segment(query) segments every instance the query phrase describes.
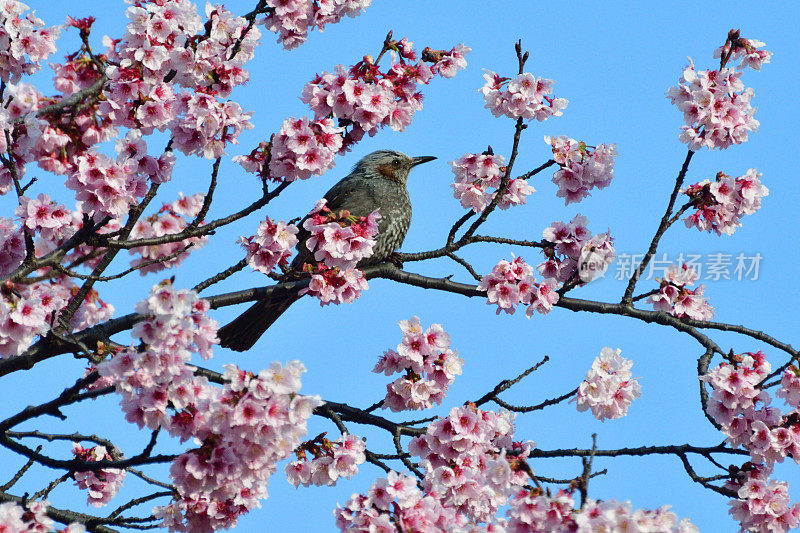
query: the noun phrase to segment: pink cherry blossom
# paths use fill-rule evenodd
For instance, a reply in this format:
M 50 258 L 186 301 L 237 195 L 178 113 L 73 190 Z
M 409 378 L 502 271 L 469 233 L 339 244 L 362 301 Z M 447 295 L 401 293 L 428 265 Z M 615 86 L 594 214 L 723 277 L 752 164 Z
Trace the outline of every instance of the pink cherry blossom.
M 687 227 L 696 227 L 701 231 L 713 231 L 720 235 L 725 234 L 730 235 L 734 233 L 737 227 L 741 227 L 741 220 L 743 216 L 753 214 L 761 208 L 761 199 L 769 194 L 769 190 L 760 181 L 761 174 L 754 169 L 749 169 L 745 175 L 734 178 L 721 172 L 717 174 L 715 181 L 706 180 L 680 190 L 687 195 L 696 211 L 683 219 Z
M 588 147 L 585 142 L 579 142 L 563 135 L 558 137 L 544 136 L 545 142 L 551 146 L 554 154 L 553 159 L 559 164 L 560 168 L 554 175 L 552 180 L 558 187 L 557 196 L 565 199 L 565 205 L 574 202 L 578 202 L 590 195 L 589 191 L 596 187 L 600 189 L 607 187 L 613 178 L 613 170 L 615 158 L 618 154 L 615 144 L 599 144 L 595 147 Z
M 552 87 L 554 80 L 538 78 L 529 73 L 520 74 L 514 79 L 504 78 L 492 71 L 485 69 L 484 79 L 487 81 L 479 91 L 484 95 L 485 107 L 489 109 L 495 117 L 506 116 L 513 119 L 522 118 L 529 120 L 535 119 L 541 122 L 552 116 L 561 116 L 564 108 L 568 105 L 568 100 L 549 96 L 553 91 Z
M 641 396 L 641 390 L 637 378 L 633 378 L 630 370 L 633 362 L 620 357 L 621 350 L 604 347 L 599 355 L 594 361 L 584 380 L 579 386 L 577 396 L 570 401 L 577 401 L 577 410 L 582 411 L 590 409 L 597 420 L 614 419 L 625 416 L 633 400 Z

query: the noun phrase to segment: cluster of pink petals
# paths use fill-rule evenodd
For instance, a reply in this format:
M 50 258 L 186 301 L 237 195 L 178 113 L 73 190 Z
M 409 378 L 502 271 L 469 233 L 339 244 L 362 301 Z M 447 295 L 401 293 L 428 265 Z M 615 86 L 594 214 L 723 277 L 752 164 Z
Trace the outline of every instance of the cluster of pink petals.
M 314 254 L 314 261 L 323 262 L 327 267 L 345 270 L 354 267 L 362 260 L 372 256 L 373 248 L 378 231 L 378 221 L 382 218 L 377 209 L 365 217 L 355 217 L 347 211 L 343 211 L 336 213 L 327 208 L 323 199 L 317 205 L 303 223 L 303 227 L 310 234 L 305 244 L 309 252 Z
M 60 276 L 49 281 L 23 285 L 14 285 L 12 291 L 3 291 L 0 295 L 0 358 L 8 358 L 20 355 L 32 344 L 37 335 L 44 335 L 49 329 L 54 317 L 67 303 L 78 288 L 67 276 Z M 83 329 L 110 318 L 113 313 L 113 307 L 100 299 L 96 291 L 92 290 L 87 295 L 72 318 L 69 325 L 73 329 Z
M 549 79 L 538 78 L 529 73 L 520 74 L 512 80 L 502 77 L 490 70 L 485 69 L 483 77 L 487 81 L 479 91 L 483 94 L 486 102 L 485 107 L 489 109 L 495 117 L 506 116 L 513 119 L 522 118 L 529 120 L 534 119 L 543 121 L 552 116 L 561 116 L 568 103 L 566 99 L 547 96 L 553 92 L 552 86 L 555 82 Z
M 699 529 L 686 518 L 679 520 L 676 514 L 669 510 L 670 506 L 666 505 L 654 510 L 640 509 L 634 510 L 630 502 L 619 502 L 613 499 L 602 501 L 588 499 L 574 518 L 578 532 L 622 531 L 693 533 L 699 533 Z
M 107 216 L 116 219 L 122 218 L 127 215 L 129 208 L 145 195 L 147 188 L 145 180 L 137 172 L 130 172 L 128 168 L 116 162 L 110 158 L 93 150 L 75 157 L 75 170 L 70 172 L 65 183 L 66 187 L 75 191 L 79 209 L 84 213 L 91 215 L 97 220 Z
M 345 210 L 336 213 L 327 208 L 324 199 L 319 201 L 303 224 L 303 228 L 311 234 L 305 244 L 309 252 L 313 254 L 315 261 L 321 262 L 316 265 L 306 264 L 303 268 L 313 274 L 307 289 L 302 289 L 301 294 L 308 293 L 318 298 L 321 305 L 349 303 L 360 297 L 361 291 L 368 289 L 368 283 L 361 270 L 355 267 L 360 261 L 372 255 L 378 228 L 378 221 L 381 217 L 377 209 L 365 217 L 355 217 Z
M 45 532 L 68 533 L 84 533 L 86 530 L 84 525 L 77 522 L 72 523 L 61 529 L 55 529 L 55 522 L 46 514 L 50 503 L 46 500 L 37 501 L 27 500 L 24 507 L 13 502 L 0 503 L 0 531 L 11 533 L 41 533 Z
M 438 74 L 445 78 L 451 78 L 455 76 L 459 70 L 465 69 L 467 64 L 465 55 L 473 49 L 462 44 L 458 44 L 449 51 L 437 50 L 433 50 L 427 47 L 422 51 L 422 60 L 428 60 L 429 54 L 432 62 L 431 68 L 432 74 Z
M 550 276 L 537 283 L 534 277 L 534 269 L 520 257 L 514 257 L 511 262 L 502 260 L 493 267 L 492 272 L 483 277 L 477 288 L 487 291 L 487 305 L 497 305 L 497 315 L 502 311 L 512 315 L 516 310 L 516 306 L 521 303 L 527 306 L 526 315 L 529 319 L 535 311 L 547 315 L 559 298 L 557 291 L 561 284 Z
M 107 504 L 118 492 L 126 475 L 126 470 L 108 468 L 99 470 L 74 472 L 73 476 L 79 488 L 88 490 L 88 504 L 98 508 Z M 113 457 L 104 446 L 95 446 L 87 449 L 77 443 L 73 443 L 73 453 L 75 457 L 84 461 L 91 462 L 104 460 L 109 461 L 121 459 L 122 457 Z
M 620 357 L 621 350 L 604 347 L 599 355 L 594 361 L 584 380 L 579 386 L 577 396 L 570 401 L 577 401 L 577 411 L 585 411 L 590 408 L 594 417 L 601 421 L 620 418 L 625 415 L 633 400 L 641 396 L 641 389 L 637 379 L 632 377 L 631 369 L 633 362 Z
M 578 214 L 567 224 L 557 221 L 543 231 L 543 238 L 553 246 L 544 249 L 547 260 L 537 266 L 537 270 L 547 278 L 552 278 L 559 282 L 563 283 L 576 277 L 584 284 L 604 275 L 608 267 L 616 259 L 612 236 L 608 232 L 592 236 L 587 227 L 588 221 L 586 217 Z
M 765 43 L 754 39 L 749 39 L 739 38 L 732 49 L 730 45 L 723 45 L 713 52 L 713 58 L 720 58 L 725 54 L 730 53 L 729 61 L 741 60 L 737 69 L 742 70 L 749 67 L 755 70 L 760 70 L 762 65 L 771 61 L 772 52 L 765 50 L 757 50 L 765 45 Z
M 206 27 L 193 4 L 184 0 L 169 0 L 128 7 L 126 14 L 130 20 L 126 33 L 120 40 L 105 39 L 104 43 L 109 47 L 107 54 L 114 64 L 107 69 L 108 81 L 103 91 L 104 100 L 99 107 L 100 112 L 111 119 L 115 125 L 141 130 L 143 134 L 170 129 L 174 147 L 186 154 L 201 154 L 208 159 L 222 156 L 226 146 L 235 142 L 242 130 L 252 128 L 248 115 L 236 102 L 219 100 L 228 96 L 233 88 L 246 82 L 250 76 L 242 66 L 253 57 L 253 50 L 260 36 L 259 30 L 253 26 L 243 35 L 248 23 L 243 17 L 236 17 L 222 8 L 206 4 Z M 180 93 L 176 88 L 177 83 L 184 88 Z M 232 55 L 235 46 L 238 53 Z
M 505 504 L 511 491 L 529 481 L 528 474 L 522 469 L 514 469 L 511 463 L 523 461 L 533 446 L 532 442 L 521 444 L 512 441 L 514 431 L 513 416 L 507 412 L 484 411 L 476 408 L 473 403 L 452 409 L 447 417 L 438 419 L 429 425 L 425 434 L 412 440 L 409 446 L 411 454 L 420 457 L 420 465 L 425 471 L 424 488 L 427 493 L 436 494 L 444 506 L 453 508 L 473 521 L 487 522 L 496 514 L 498 508 Z M 506 456 L 505 451 L 514 451 L 514 455 Z
M 661 279 L 658 293 L 651 295 L 647 300 L 658 311 L 664 311 L 677 318 L 690 318 L 698 320 L 710 320 L 714 314 L 714 309 L 703 295 L 705 287 L 702 283 L 694 291 L 687 288 L 697 282 L 698 276 L 693 267 L 684 264 L 679 267 L 671 265 L 668 269 L 663 279 Z
M 729 501 L 730 508 L 729 513 L 741 523 L 741 532 L 785 533 L 800 527 L 800 503 L 792 504 L 788 490 L 789 484 L 784 481 L 771 480 L 772 467 L 763 466 L 746 463 L 735 480 L 726 482 L 725 488 L 735 491 L 738 497 Z
M 259 224 L 256 235 L 248 237 L 241 236 L 238 241 L 245 249 L 247 254 L 246 259 L 249 266 L 257 271 L 268 274 L 278 265 L 285 265 L 298 241 L 296 236 L 298 229 L 295 225 L 286 223 L 281 221 L 275 222 L 268 218 Z
M 352 126 L 345 136 L 343 149 L 347 149 L 366 134 L 373 135 L 383 126 L 388 126 L 397 131 L 403 131 L 411 122 L 413 114 L 422 107 L 422 96 L 418 89 L 418 84 L 428 84 L 436 73 L 446 77 L 452 77 L 457 69 L 466 66 L 464 56 L 470 49 L 460 44 L 449 52 L 427 50 L 419 62 L 413 48 L 413 43 L 404 38 L 399 41 L 393 41 L 393 57 L 398 58 L 385 73 L 368 55 L 360 62 L 348 68 L 338 64 L 333 73 L 325 72 L 317 76 L 304 87 L 301 99 L 310 106 L 317 119 L 332 116 Z M 428 66 L 425 61 L 433 62 L 434 66 Z
M 205 194 L 199 193 L 185 198 L 181 192 L 178 199 L 170 204 L 164 204 L 157 214 L 138 220 L 131 232 L 130 239 L 156 238 L 181 233 L 198 215 L 203 205 Z M 189 256 L 190 252 L 198 249 L 207 243 L 208 236 L 192 237 L 179 241 L 130 249 L 129 254 L 141 256 L 130 263 L 135 267 L 142 265 L 139 269 L 141 275 L 178 266 Z
M 296 487 L 300 485 L 307 487 L 312 485 L 319 486 L 333 486 L 340 477 L 349 478 L 358 473 L 358 465 L 366 461 L 366 445 L 360 437 L 345 434 L 334 442 L 324 438 L 302 444 L 296 451 L 298 460 L 287 463 L 285 470 L 288 481 Z M 308 454 L 313 454 L 312 458 L 308 459 Z
M 314 409 L 322 403 L 319 398 L 299 395 L 300 376 L 306 370 L 298 360 L 283 366 L 275 362 L 256 376 L 227 364 L 224 376 L 226 383 L 222 390 L 217 389 L 204 412 L 201 404 L 190 416 L 206 419 L 193 435 L 201 442 L 200 447 L 181 454 L 172 464 L 171 474 L 177 493 L 170 505 L 154 508 L 154 516 L 163 519 L 162 526 L 174 531 L 208 531 L 235 527 L 239 516 L 260 506 L 260 499 L 266 498 L 269 478 L 276 470 L 276 463 L 288 457 L 301 443 L 307 432 L 306 424 Z
M 745 215 L 753 214 L 761 208 L 761 199 L 769 194 L 768 188 L 761 183 L 760 178 L 762 174 L 753 169 L 749 169 L 745 175 L 734 178 L 721 172 L 718 173 L 715 181 L 705 180 L 689 187 L 684 188 L 681 192 L 689 196 L 696 211 L 683 220 L 688 228 L 695 227 L 701 231 L 714 231 L 718 235 L 725 234 L 730 235 L 734 233 L 736 228 L 741 226 L 741 218 Z
M 453 509 L 443 505 L 438 497 L 424 493 L 417 488 L 415 478 L 390 471 L 386 478 L 380 478 L 367 490 L 366 495 L 354 494 L 343 508 L 339 506 L 334 511 L 337 527 L 342 531 L 388 533 L 398 531 L 420 532 L 447 531 L 454 526 L 466 526 L 466 518 L 457 515 Z
M 322 306 L 332 304 L 351 303 L 360 297 L 362 291 L 368 289 L 368 283 L 361 270 L 354 267 L 343 270 L 336 268 L 328 268 L 320 262 L 316 271 L 312 276 L 309 286 L 301 291 L 301 295 L 307 293 L 319 299 Z
M 56 51 L 55 41 L 61 32 L 59 27 L 44 28 L 44 22 L 32 13 L 24 13 L 30 8 L 25 4 L 16 0 L 4 0 L 0 6 L 0 81 L 15 83 L 24 75 L 29 75 L 42 68 L 38 63 Z
M 23 195 L 19 199 L 20 204 L 14 213 L 19 217 L 23 227 L 27 229 L 30 235 L 40 233 L 45 240 L 56 240 L 63 237 L 69 230 L 74 222 L 74 214 L 62 204 L 58 204 L 50 199 L 49 195 L 41 193 L 34 200 Z
M 613 178 L 614 160 L 618 154 L 616 144 L 599 144 L 593 148 L 587 146 L 585 142 L 580 142 L 563 135 L 558 137 L 544 136 L 544 141 L 552 147 L 553 158 L 560 167 L 551 180 L 558 186 L 557 196 L 565 199 L 565 205 L 574 202 L 579 202 L 584 198 L 590 195 L 589 191 L 595 187 L 601 189 L 607 187 Z
M 237 156 L 234 160 L 240 163 L 246 170 L 274 180 L 293 181 L 297 179 L 306 179 L 316 175 L 321 175 L 335 165 L 334 157 L 342 146 L 342 136 L 343 128 L 337 128 L 331 118 L 322 118 L 312 121 L 305 116 L 298 119 L 291 117 L 283 122 L 280 132 L 274 137 L 268 157 L 262 146 L 245 156 Z M 263 165 L 269 159 L 268 169 Z
M 212 346 L 216 341 L 217 323 L 206 316 L 210 305 L 189 290 L 177 290 L 167 283 L 154 288 L 147 300 L 138 303 L 135 308 L 145 319 L 133 328 L 132 335 L 143 343 L 144 349 L 129 348 L 97 366 L 100 376 L 112 379 L 122 398 L 121 404 L 128 420 L 151 429 L 162 427 L 182 441 L 193 439 L 201 445 L 182 454 L 172 463 L 171 474 L 176 490 L 174 501 L 153 511 L 171 531 L 207 531 L 233 527 L 239 515 L 259 506 L 259 500 L 266 497 L 268 479 L 276 470 L 275 463 L 289 456 L 307 434 L 306 423 L 320 398 L 298 395 L 303 365 L 296 361 L 284 366 L 275 362 L 256 376 L 227 364 L 222 388 L 211 386 L 205 378 L 195 376 L 193 367 L 188 364 L 193 352 L 210 359 Z
M 458 199 L 464 208 L 470 208 L 477 213 L 482 212 L 497 195 L 497 190 L 501 184 L 501 179 L 506 169 L 504 165 L 505 161 L 503 155 L 487 154 L 473 154 L 469 153 L 450 163 L 456 179 L 452 185 L 454 189 L 454 197 Z M 525 179 L 510 179 L 506 191 L 497 205 L 502 209 L 507 209 L 511 206 L 525 204 L 528 196 L 536 191 Z
M 760 388 L 760 383 L 770 374 L 771 366 L 762 352 L 746 353 L 737 364 L 722 363 L 700 379 L 711 385 L 712 395 L 708 402 L 708 412 L 720 425 L 730 444 L 735 447 L 741 445 L 750 453 L 752 462 L 769 466 L 782 461 L 788 456 L 800 464 L 800 420 L 797 415 L 800 404 L 800 381 L 792 371 L 785 372 L 782 378 L 781 387 L 776 396 L 783 397 L 793 410 L 785 416 L 780 409 L 770 406 L 771 398 L 768 392 Z
M 696 71 L 692 60 L 684 71 L 678 85 L 670 88 L 665 95 L 684 113 L 685 125 L 679 139 L 688 145 L 690 150 L 697 150 L 703 147 L 724 149 L 734 144 L 740 144 L 747 141 L 749 132 L 758 130 L 759 123 L 754 117 L 756 109 L 750 105 L 754 92 L 752 88 L 746 88 L 740 78 L 742 73 L 730 68 L 722 67 L 716 70 Z M 769 62 L 771 52 L 754 50 L 765 44 L 758 41 L 742 39 L 738 41 L 748 43 L 736 49 L 732 58 L 743 57 L 739 69 L 749 65 L 758 71 L 763 63 Z M 720 48 L 715 53 L 715 57 L 720 57 L 724 50 Z
M 462 373 L 463 359 L 459 358 L 457 352 L 450 348 L 450 336 L 445 332 L 440 324 L 432 324 L 427 330 L 423 330 L 418 317 L 414 316 L 409 320 L 400 320 L 399 325 L 403 333 L 402 339 L 396 350 L 386 350 L 372 371 L 378 373 L 383 372 L 388 376 L 394 373 L 405 373 L 402 377 L 387 385 L 387 394 L 383 402 L 383 407 L 394 411 L 426 409 L 440 404 L 457 375 Z
M 253 56 L 261 34 L 256 26 L 251 27 L 244 33 L 249 24 L 243 17 L 236 17 L 219 5 L 205 4 L 206 22 L 198 15 L 196 5 L 186 0 L 165 0 L 159 2 L 137 3 L 127 9 L 126 15 L 130 20 L 125 34 L 120 40 L 104 39 L 108 56 L 119 69 L 109 72 L 110 84 L 104 92 L 112 102 L 109 108 L 121 112 L 120 121 L 132 116 L 139 120 L 158 116 L 163 110 L 170 114 L 173 100 L 163 98 L 173 92 L 169 85 L 162 83 L 165 78 L 188 89 L 196 88 L 226 98 L 233 88 L 246 82 L 250 75 L 243 67 Z
M 176 159 L 171 149 L 166 151 L 157 158 L 147 154 L 147 145 L 143 137 L 142 131 L 137 129 L 130 129 L 124 138 L 118 140 L 116 144 L 117 162 L 132 172 L 136 172 L 149 178 L 150 182 L 159 184 L 170 181 Z
M 6 276 L 15 270 L 22 262 L 25 256 L 25 244 L 22 229 L 11 219 L 0 216 L 0 276 Z
M 306 41 L 309 31 L 316 27 L 322 32 L 326 24 L 338 23 L 345 16 L 356 17 L 371 4 L 371 0 L 323 0 L 312 2 L 305 0 L 268 0 L 266 3 L 269 8 L 267 16 L 258 22 L 269 30 L 278 34 L 278 40 L 286 50 L 296 48 Z

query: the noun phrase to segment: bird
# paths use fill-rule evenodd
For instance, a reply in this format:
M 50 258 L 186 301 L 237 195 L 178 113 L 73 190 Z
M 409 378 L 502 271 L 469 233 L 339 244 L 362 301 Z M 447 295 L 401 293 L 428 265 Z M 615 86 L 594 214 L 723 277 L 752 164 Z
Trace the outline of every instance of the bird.
M 382 218 L 378 222 L 378 231 L 371 256 L 360 261 L 358 268 L 380 263 L 390 258 L 391 254 L 402 245 L 410 225 L 412 212 L 407 182 L 410 171 L 416 166 L 434 160 L 435 156 L 422 156 L 412 157 L 395 150 L 378 150 L 363 157 L 354 167 L 350 174 L 340 180 L 324 195 L 327 207 L 334 212 L 346 210 L 356 217 L 366 217 L 377 208 Z M 263 334 L 300 296 L 299 289 L 291 292 L 276 291 L 259 300 L 233 321 L 217 330 L 221 346 L 240 352 L 249 350 Z M 291 269 L 297 271 L 313 257 L 304 244 L 310 233 L 302 228 L 298 233 L 297 255 L 291 263 Z

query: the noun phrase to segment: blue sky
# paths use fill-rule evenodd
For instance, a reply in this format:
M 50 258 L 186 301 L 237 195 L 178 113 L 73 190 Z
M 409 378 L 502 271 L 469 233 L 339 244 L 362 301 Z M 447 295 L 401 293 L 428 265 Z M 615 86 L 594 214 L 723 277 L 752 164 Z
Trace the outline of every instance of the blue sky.
M 449 161 L 491 145 L 497 153 L 509 154 L 514 122 L 491 117 L 479 92 L 484 67 L 509 76 L 517 72 L 513 44 L 518 38 L 532 54 L 525 70 L 555 80 L 555 94 L 570 101 L 563 117 L 532 123 L 524 133 L 516 171 L 533 169 L 551 157 L 542 136 L 564 134 L 591 144 L 616 142 L 620 154 L 611 186 L 565 208 L 547 171 L 532 181 L 537 190 L 526 205 L 494 214 L 481 232 L 536 240 L 551 222 L 585 215 L 594 234 L 610 229 L 618 254 L 643 253 L 660 218 L 687 148 L 677 138 L 683 116 L 664 96 L 691 56 L 698 68 L 714 68 L 711 52 L 723 43 L 728 29 L 741 28 L 743 36 L 763 40 L 775 56 L 761 72 L 745 71 L 744 83 L 754 88 L 761 128 L 745 145 L 695 155 L 686 182 L 712 179 L 718 170 L 736 176 L 756 167 L 770 191 L 761 211 L 747 218 L 732 237 L 718 237 L 675 225 L 658 249 L 672 259 L 688 254 L 763 255 L 758 280 L 703 280 L 718 321 L 760 329 L 790 344 L 798 331 L 791 310 L 798 293 L 796 207 L 800 192 L 795 151 L 798 139 L 796 36 L 800 27 L 795 6 L 785 2 L 602 2 L 375 2 L 365 14 L 315 33 L 296 51 L 283 51 L 266 32 L 250 66 L 251 81 L 231 96 L 253 115 L 254 129 L 244 133 L 228 155 L 245 153 L 279 127 L 285 117 L 309 114 L 297 96 L 314 74 L 377 53 L 389 28 L 422 46 L 448 49 L 460 42 L 472 47 L 467 68 L 451 80 L 436 79 L 425 91 L 425 104 L 405 133 L 385 131 L 360 143 L 324 176 L 292 186 L 269 208 L 217 233 L 214 243 L 194 254 L 176 273 L 179 287 L 188 287 L 241 259 L 236 237 L 252 234 L 263 216 L 286 220 L 303 214 L 364 155 L 381 147 L 440 158 L 413 172 L 409 184 L 415 215 L 402 251 L 423 251 L 441 246 L 452 222 L 464 212 L 452 195 Z M 598 448 L 685 443 L 714 446 L 724 438 L 707 423 L 699 408 L 695 365 L 702 347 L 678 332 L 620 317 L 577 314 L 558 308 L 546 317 L 498 316 L 485 302 L 376 280 L 355 304 L 322 308 L 309 298 L 299 301 L 280 319 L 248 354 L 219 350 L 209 366 L 218 370 L 228 361 L 258 372 L 274 360 L 301 359 L 308 368 L 302 391 L 364 407 L 382 398 L 388 378 L 370 373 L 380 353 L 401 340 L 396 321 L 418 315 L 424 324 L 442 323 L 465 362 L 464 375 L 456 379 L 442 412 L 482 395 L 503 379 L 512 377 L 548 354 L 552 361 L 503 396 L 513 404 L 534 404 L 575 388 L 603 346 L 623 349 L 642 385 L 642 395 L 624 419 L 600 423 L 568 404 L 518 418 L 516 438 L 533 440 L 543 449 L 591 446 L 591 433 L 598 433 Z M 691 483 L 676 457 L 596 460 L 595 467 L 609 472 L 590 483 L 590 498 L 631 500 L 635 506 L 653 508 L 669 503 L 680 517 L 688 516 L 704 531 L 734 531 L 724 498 Z M 360 475 L 334 488 L 293 489 L 283 478 L 281 465 L 262 508 L 241 520 L 239 531 L 332 531 L 332 508 L 372 484 L 382 471 L 365 464 Z M 0 395 L 4 415 L 50 395 L 71 382 L 83 366 L 67 357 L 5 379 Z M 93 35 L 97 48 L 102 34 L 120 36 L 125 25 L 123 2 L 30 3 L 48 24 L 60 23 L 68 15 L 97 17 Z M 111 397 L 76 412 L 71 429 L 113 436 L 133 455 L 148 437 L 131 430 Z M 258 181 L 225 159 L 211 219 L 242 206 L 261 191 Z M 173 181 L 162 189 L 163 201 L 206 190 L 210 162 L 180 157 Z M 98 289 L 123 315 L 165 275 L 161 273 Z M 508 247 L 477 245 L 463 254 L 481 273 L 514 253 L 538 264 L 539 254 Z M 610 275 L 570 294 L 579 298 L 618 302 L 625 285 Z M 712 337 L 722 348 L 742 352 L 763 349 L 776 367 L 785 361 L 779 354 L 752 340 L 715 332 Z M 451 261 L 407 264 L 409 271 L 469 281 L 469 277 Z M 532 462 L 535 472 L 550 477 L 574 477 L 580 473 L 580 461 Z M 213 294 L 267 284 L 262 274 L 241 273 L 207 291 Z M 794 501 L 800 500 L 798 467 L 792 463 L 776 468 L 775 479 L 789 480 Z M 39 191 L 72 202 L 53 176 L 40 176 Z M 392 444 L 386 435 L 367 431 L 369 449 L 387 452 Z M 0 478 L 5 479 L 20 462 L 4 450 Z M 55 504 L 77 499 L 73 491 L 59 487 L 50 498 Z M 24 488 L 34 491 L 60 473 L 44 472 Z M 243 310 L 244 306 L 216 311 L 213 316 L 224 323 Z M 59 56 L 69 52 L 76 41 L 74 32 L 61 40 Z M 250 2 L 226 2 L 226 7 L 240 14 L 252 8 Z M 317 419 L 310 427 L 309 435 L 336 428 Z M 14 199 L 1 198 L 0 215 L 10 216 Z M 656 287 L 653 279 L 640 282 L 639 291 Z M 134 482 L 115 501 L 135 492 Z

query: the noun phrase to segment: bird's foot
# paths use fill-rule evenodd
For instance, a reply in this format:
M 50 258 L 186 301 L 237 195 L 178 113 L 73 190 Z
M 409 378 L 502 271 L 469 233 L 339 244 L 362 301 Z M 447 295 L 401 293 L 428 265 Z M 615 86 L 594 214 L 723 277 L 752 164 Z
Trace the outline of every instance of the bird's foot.
M 398 252 L 393 252 L 388 256 L 387 261 L 388 262 L 396 266 L 397 268 L 402 269 L 403 267 L 403 262 Z

